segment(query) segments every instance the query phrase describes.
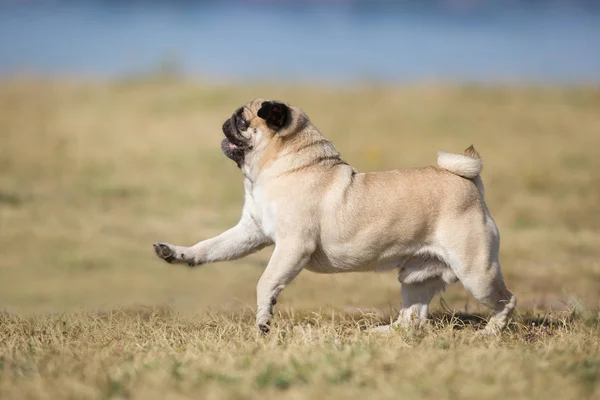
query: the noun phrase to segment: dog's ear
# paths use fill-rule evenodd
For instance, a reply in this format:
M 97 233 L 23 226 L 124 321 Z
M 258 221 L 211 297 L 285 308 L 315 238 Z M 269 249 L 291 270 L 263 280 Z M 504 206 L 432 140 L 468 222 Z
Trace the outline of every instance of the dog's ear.
M 289 107 L 283 103 L 272 101 L 264 101 L 261 106 L 257 113 L 258 117 L 264 119 L 269 127 L 276 130 L 283 128 L 288 123 L 289 117 Z

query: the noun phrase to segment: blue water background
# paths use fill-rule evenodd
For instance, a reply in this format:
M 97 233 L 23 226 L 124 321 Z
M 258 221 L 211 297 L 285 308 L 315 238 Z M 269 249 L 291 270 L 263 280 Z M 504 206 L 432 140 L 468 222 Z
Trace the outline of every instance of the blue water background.
M 117 77 L 148 73 L 160 68 L 186 75 L 218 80 L 251 80 L 347 82 L 365 80 L 392 82 L 443 80 L 447 81 L 599 83 L 600 79 L 600 1 L 428 1 L 418 2 L 336 1 L 311 2 L 301 1 L 203 1 L 0 1 L 0 75 L 31 74 L 95 77 Z

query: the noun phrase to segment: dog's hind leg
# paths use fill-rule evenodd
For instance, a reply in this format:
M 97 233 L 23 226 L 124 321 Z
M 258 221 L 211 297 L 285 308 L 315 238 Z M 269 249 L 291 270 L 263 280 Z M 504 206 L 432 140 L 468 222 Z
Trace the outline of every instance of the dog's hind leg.
M 446 260 L 464 287 L 480 302 L 492 310 L 492 315 L 484 329 L 483 333 L 497 333 L 505 327 L 510 316 L 516 306 L 517 299 L 506 287 L 501 271 L 498 259 L 499 241 L 498 232 L 492 219 L 488 215 L 482 230 L 477 228 L 465 235 L 459 235 L 451 234 L 447 236 L 446 244 L 447 255 Z
M 420 327 L 427 323 L 429 305 L 434 296 L 444 289 L 446 283 L 441 275 L 440 263 L 437 261 L 428 262 L 426 261 L 414 266 L 406 266 L 400 269 L 398 275 L 398 279 L 401 283 L 402 306 L 397 319 L 393 324 L 389 325 L 376 327 L 371 330 L 373 332 L 388 332 L 397 327 L 403 327 L 407 328 L 416 327 Z
M 401 291 L 402 299 L 402 307 L 397 320 L 393 326 L 411 327 L 409 326 L 420 326 L 427 321 L 428 315 L 429 304 L 435 295 L 444 289 L 446 283 L 439 277 L 437 278 L 431 278 L 422 282 L 412 283 L 402 283 Z
M 485 327 L 483 333 L 497 333 L 505 327 L 511 314 L 516 306 L 517 298 L 506 288 L 500 269 L 500 265 L 496 260 L 488 263 L 483 263 L 473 268 L 467 274 L 462 274 L 457 271 L 460 280 L 465 288 L 480 302 L 492 310 L 492 315 Z M 464 268 L 459 266 L 458 269 Z

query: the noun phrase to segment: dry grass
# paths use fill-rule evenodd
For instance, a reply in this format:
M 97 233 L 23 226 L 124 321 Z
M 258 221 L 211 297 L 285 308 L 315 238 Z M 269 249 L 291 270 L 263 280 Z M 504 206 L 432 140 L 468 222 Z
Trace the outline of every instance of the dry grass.
M 0 82 L 0 303 L 7 311 L 0 316 L 0 398 L 173 398 L 322 397 L 487 398 L 591 398 L 600 395 L 600 360 L 598 314 L 600 278 L 600 90 L 592 88 L 533 88 L 464 86 L 358 87 L 348 89 L 287 87 L 264 85 L 236 87 L 162 81 L 94 83 L 23 80 Z M 460 151 L 473 142 L 485 160 L 486 197 L 502 233 L 501 259 L 508 286 L 518 295 L 520 312 L 508 333 L 500 338 L 478 338 L 470 327 L 459 329 L 470 317 L 450 321 L 444 305 L 463 312 L 485 312 L 458 286 L 448 289 L 434 305 L 441 313 L 430 332 L 400 332 L 385 338 L 368 335 L 362 328 L 388 319 L 399 306 L 398 284 L 393 274 L 353 274 L 330 276 L 303 273 L 280 297 L 275 333 L 266 339 L 257 337 L 252 325 L 255 286 L 270 250 L 243 260 L 190 270 L 157 262 L 150 245 L 158 240 L 187 245 L 220 232 L 237 221 L 242 200 L 241 178 L 234 164 L 219 154 L 220 124 L 236 107 L 254 97 L 278 98 L 302 106 L 348 161 L 362 171 L 432 164 L 437 150 Z
M 368 334 L 361 329 L 372 324 L 373 318 L 367 315 L 331 314 L 284 312 L 279 318 L 271 335 L 264 339 L 255 332 L 252 313 L 211 313 L 193 317 L 182 317 L 163 309 L 138 310 L 42 316 L 28 318 L 6 315 L 0 316 L 2 346 L 0 356 L 0 392 L 3 398 L 132 398 L 136 399 L 193 398 L 372 398 L 478 399 L 487 398 L 530 398 L 591 399 L 600 395 L 599 323 L 597 318 L 526 319 L 526 324 L 515 324 L 501 337 L 479 337 L 459 319 L 437 319 L 431 331 L 400 331 L 388 337 Z

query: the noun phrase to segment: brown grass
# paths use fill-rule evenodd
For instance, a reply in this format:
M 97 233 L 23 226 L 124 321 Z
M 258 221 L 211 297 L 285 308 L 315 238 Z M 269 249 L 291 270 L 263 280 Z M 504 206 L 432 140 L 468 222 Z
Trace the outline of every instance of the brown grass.
M 0 304 L 8 311 L 0 316 L 0 398 L 209 398 L 288 397 L 469 398 L 591 398 L 599 395 L 600 365 L 598 310 L 600 303 L 600 90 L 592 88 L 538 88 L 459 86 L 355 87 L 351 89 L 257 85 L 238 87 L 166 81 L 82 83 L 30 80 L 0 81 Z M 238 168 L 219 153 L 220 123 L 237 107 L 254 97 L 277 98 L 299 105 L 336 145 L 346 161 L 363 171 L 432 164 L 437 150 L 459 152 L 472 143 L 483 156 L 486 198 L 502 234 L 501 262 L 509 288 L 519 296 L 519 311 L 511 330 L 500 338 L 477 338 L 471 328 L 459 329 L 470 317 L 451 322 L 445 307 L 467 313 L 485 313 L 457 284 L 449 289 L 433 304 L 440 313 L 431 332 L 399 332 L 386 339 L 369 335 L 361 328 L 388 320 L 399 307 L 399 286 L 393 274 L 354 274 L 326 276 L 304 273 L 281 295 L 274 334 L 265 339 L 256 336 L 252 324 L 255 285 L 271 251 L 264 251 L 247 259 L 189 270 L 157 262 L 150 244 L 158 240 L 187 245 L 220 232 L 237 221 L 243 198 Z

